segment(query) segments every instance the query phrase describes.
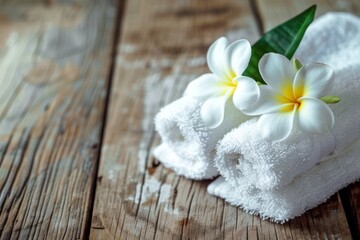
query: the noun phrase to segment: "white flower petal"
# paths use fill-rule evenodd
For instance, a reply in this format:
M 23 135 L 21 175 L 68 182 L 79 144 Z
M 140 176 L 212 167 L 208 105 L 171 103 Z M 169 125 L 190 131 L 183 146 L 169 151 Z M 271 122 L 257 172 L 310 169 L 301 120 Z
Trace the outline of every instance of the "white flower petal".
M 213 129 L 219 126 L 222 122 L 224 118 L 225 103 L 227 101 L 231 94 L 232 89 L 229 89 L 225 94 L 212 97 L 205 101 L 201 108 L 201 117 L 203 121 L 205 126 L 211 129 Z
M 252 79 L 248 77 L 241 76 L 234 79 L 233 80 L 237 81 L 237 86 L 233 96 L 233 102 L 235 106 L 236 107 L 241 110 L 247 109 L 258 101 L 260 94 L 260 92 L 258 84 Z
M 298 126 L 301 131 L 309 133 L 320 133 L 328 131 L 331 129 L 334 123 L 334 116 L 332 110 L 325 103 L 320 100 L 314 98 L 310 98 L 306 97 L 307 98 L 301 98 L 301 104 L 299 108 L 298 107 L 297 122 Z
M 277 113 L 266 114 L 261 116 L 257 123 L 264 137 L 275 142 L 279 142 L 282 141 L 287 138 L 290 134 L 293 127 L 295 112 L 296 114 L 296 107 L 294 107 L 293 111 Z
M 302 67 L 298 72 L 295 77 L 294 84 L 294 88 L 293 90 L 296 97 L 302 97 L 302 96 L 318 98 L 323 97 L 329 91 L 331 87 L 333 82 L 334 70 L 329 66 L 324 64 L 316 63 L 311 63 Z
M 208 66 L 211 71 L 212 72 L 221 78 L 226 77 L 226 71 L 224 66 L 225 56 L 225 50 L 226 48 L 229 44 L 228 40 L 224 37 L 221 37 L 215 41 L 210 47 L 207 53 L 207 60 Z
M 259 64 L 259 70 L 262 77 L 266 83 L 274 89 L 286 94 L 287 90 L 285 89 L 290 89 L 290 93 L 291 93 L 293 82 L 296 74 L 296 70 L 290 60 L 289 60 L 284 56 L 279 54 L 273 53 L 267 53 L 260 59 Z
M 227 47 L 225 53 L 225 58 L 226 62 L 225 66 L 227 73 L 228 76 L 232 78 L 233 77 L 237 75 L 241 75 L 247 67 L 249 63 L 251 55 L 251 47 L 250 43 L 246 40 L 242 39 L 235 42 L 234 42 Z
M 280 111 L 283 107 L 289 103 L 288 99 L 287 99 L 267 85 L 260 85 L 259 88 L 259 94 L 260 96 L 257 102 L 247 108 L 242 110 L 242 112 L 246 114 L 251 116 L 260 115 L 273 112 Z
M 189 83 L 184 93 L 184 96 L 201 97 L 208 97 L 213 95 L 218 92 L 219 92 L 219 83 L 222 81 L 214 74 L 204 74 Z

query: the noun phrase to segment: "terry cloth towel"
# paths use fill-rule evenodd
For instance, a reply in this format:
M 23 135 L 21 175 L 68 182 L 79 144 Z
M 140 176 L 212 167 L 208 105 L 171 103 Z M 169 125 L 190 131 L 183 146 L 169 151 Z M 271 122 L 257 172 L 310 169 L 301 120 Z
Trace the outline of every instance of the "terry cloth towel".
M 244 178 L 242 183 L 237 186 L 233 186 L 222 177 L 220 177 L 211 183 L 208 187 L 208 193 L 223 198 L 228 202 L 242 208 L 246 211 L 253 214 L 258 214 L 264 219 L 269 218 L 270 220 L 282 223 L 286 221 L 302 214 L 307 210 L 317 206 L 326 200 L 340 189 L 357 180 L 360 176 L 360 163 L 359 159 L 360 153 L 360 141 L 357 141 L 351 148 L 335 157 L 322 162 L 313 167 L 311 170 L 295 178 L 293 182 L 281 189 L 269 190 L 260 190 L 255 187 Z
M 200 111 L 202 103 L 200 100 L 188 97 L 183 97 L 162 108 L 155 118 L 155 126 L 157 131 L 161 137 L 163 143 L 154 150 L 153 154 L 166 167 L 171 169 L 178 174 L 190 179 L 211 179 L 219 174 L 213 163 L 214 158 L 216 153 L 215 148 L 217 142 L 228 132 L 232 129 L 238 126 L 242 122 L 250 119 L 235 108 L 231 100 L 228 100 L 225 106 L 225 116 L 224 120 L 220 126 L 214 129 L 210 129 L 204 126 L 200 115 Z
M 295 130 L 289 138 L 282 142 L 274 143 L 262 137 L 260 131 L 257 127 L 257 120 L 253 119 L 246 122 L 226 135 L 219 144 L 215 164 L 226 181 L 235 186 L 241 184 L 246 177 L 256 189 L 271 189 L 280 188 L 287 185 L 298 175 L 310 169 L 319 162 L 335 156 L 345 150 L 360 137 L 360 57 L 360 19 L 349 14 L 339 13 L 332 13 L 320 18 L 311 25 L 295 56 L 304 62 L 324 62 L 335 69 L 335 78 L 333 88 L 329 95 L 340 96 L 341 100 L 338 104 L 329 105 L 335 116 L 334 128 L 328 133 L 317 135 L 308 135 Z
M 228 169 L 221 172 L 227 176 L 225 178 L 221 177 L 209 185 L 208 189 L 209 193 L 223 198 L 232 204 L 238 206 L 251 213 L 257 213 L 264 218 L 269 218 L 276 221 L 283 222 L 300 215 L 307 210 L 312 208 L 323 202 L 340 189 L 360 178 L 360 140 L 355 140 L 359 138 L 360 113 L 359 109 L 360 63 L 359 57 L 360 51 L 360 19 L 349 14 L 339 13 L 334 13 L 323 16 L 312 24 L 306 34 L 304 40 L 301 44 L 297 53 L 301 60 L 325 62 L 335 68 L 336 74 L 335 85 L 332 94 L 341 96 L 341 102 L 331 106 L 335 115 L 335 123 L 334 130 L 330 133 L 334 136 L 335 151 L 323 161 L 316 163 L 313 167 L 307 166 L 308 169 L 302 169 L 303 173 L 299 174 L 288 183 L 276 188 L 269 188 L 270 184 L 267 184 L 267 189 L 258 183 L 261 173 L 257 174 L 250 164 L 246 164 L 249 168 L 242 167 L 246 161 L 244 155 L 239 159 L 240 154 L 249 154 L 244 150 L 239 150 L 240 143 L 231 143 L 230 138 L 233 139 L 238 129 L 234 130 L 224 138 L 218 148 L 219 156 L 228 155 L 228 164 L 220 167 Z M 275 178 L 279 176 L 294 175 L 294 168 L 302 166 L 303 162 L 295 167 L 287 166 L 284 158 L 285 167 L 272 168 Z M 249 142 L 255 129 L 247 133 Z M 243 124 L 243 126 L 252 124 L 257 120 L 251 120 Z M 296 164 L 291 157 L 288 161 Z M 227 154 L 232 151 L 236 155 Z M 298 139 L 300 144 L 304 139 Z M 246 146 L 246 151 L 255 151 L 250 150 Z M 265 170 L 261 174 L 267 174 Z M 282 172 L 278 170 L 282 168 Z

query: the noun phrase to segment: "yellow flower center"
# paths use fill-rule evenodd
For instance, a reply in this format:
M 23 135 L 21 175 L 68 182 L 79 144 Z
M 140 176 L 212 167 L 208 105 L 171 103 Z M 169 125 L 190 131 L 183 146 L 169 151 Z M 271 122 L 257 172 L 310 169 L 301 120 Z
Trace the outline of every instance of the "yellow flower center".
M 276 100 L 280 102 L 282 104 L 287 104 L 280 110 L 283 112 L 287 112 L 292 111 L 296 107 L 298 111 L 301 106 L 301 102 L 300 98 L 304 96 L 305 92 L 305 90 L 304 86 L 298 86 L 293 88 L 292 84 L 288 81 L 284 81 L 284 83 L 281 89 L 281 91 L 282 95 L 278 95 Z
M 222 93 L 224 94 L 229 90 L 227 89 L 232 89 L 231 96 L 233 95 L 235 91 L 238 84 L 239 83 L 235 80 L 232 80 L 236 77 L 236 73 L 232 71 L 231 71 L 229 75 L 224 78 L 223 81 L 220 82 L 219 87 L 223 90 Z

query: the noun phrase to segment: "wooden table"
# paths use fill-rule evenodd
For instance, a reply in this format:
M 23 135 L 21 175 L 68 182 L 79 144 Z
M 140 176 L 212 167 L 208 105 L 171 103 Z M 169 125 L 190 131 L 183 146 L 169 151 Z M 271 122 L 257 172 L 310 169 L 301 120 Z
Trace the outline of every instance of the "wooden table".
M 248 0 L 177 0 L 79 1 L 38 1 L 28 3 L 0 1 L 0 120 L 0 239 L 7 239 L 224 239 L 351 239 L 360 239 L 360 183 L 354 184 L 334 195 L 327 202 L 299 217 L 282 225 L 262 220 L 207 194 L 208 181 L 198 182 L 187 180 L 166 169 L 152 157 L 151 150 L 161 141 L 154 131 L 153 118 L 161 107 L 179 97 L 190 80 L 207 71 L 205 56 L 208 46 L 218 37 L 224 35 L 231 39 L 246 38 L 253 42 L 265 31 L 295 15 L 315 2 L 310 0 Z M 329 11 L 339 10 L 360 14 L 360 1 L 322 0 L 318 3 L 317 16 Z

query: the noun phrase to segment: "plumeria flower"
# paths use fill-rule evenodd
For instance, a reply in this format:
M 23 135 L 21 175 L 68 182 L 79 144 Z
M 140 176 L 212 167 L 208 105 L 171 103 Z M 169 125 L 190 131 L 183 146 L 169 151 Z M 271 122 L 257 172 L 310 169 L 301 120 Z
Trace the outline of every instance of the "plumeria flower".
M 334 123 L 334 116 L 332 110 L 321 99 L 330 89 L 332 85 L 334 72 L 330 66 L 318 63 L 311 63 L 303 66 L 297 71 L 292 63 L 286 57 L 279 54 L 269 53 L 263 56 L 259 62 L 259 69 L 262 77 L 267 84 L 259 86 L 260 92 L 260 98 L 256 103 L 244 112 L 249 115 L 262 115 L 259 120 L 258 123 L 265 137 L 277 142 L 284 140 L 289 136 L 295 124 L 300 131 L 308 133 L 320 133 L 325 132 L 331 129 Z
M 201 108 L 201 116 L 205 125 L 210 128 L 216 128 L 221 124 L 224 118 L 225 104 L 231 97 L 235 106 L 241 110 L 246 108 L 258 99 L 259 95 L 259 90 L 255 81 L 249 77 L 241 76 L 244 71 L 248 66 L 251 55 L 251 45 L 246 39 L 239 40 L 230 44 L 225 37 L 221 37 L 211 45 L 207 53 L 207 61 L 209 69 L 212 73 L 205 74 L 189 83 L 184 94 L 185 95 L 205 100 Z

